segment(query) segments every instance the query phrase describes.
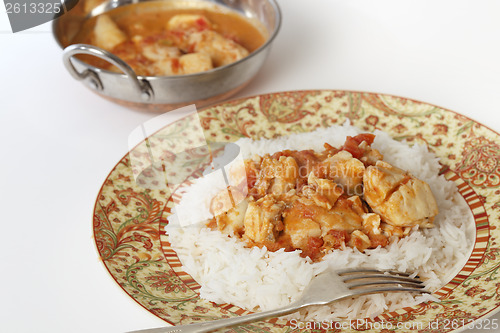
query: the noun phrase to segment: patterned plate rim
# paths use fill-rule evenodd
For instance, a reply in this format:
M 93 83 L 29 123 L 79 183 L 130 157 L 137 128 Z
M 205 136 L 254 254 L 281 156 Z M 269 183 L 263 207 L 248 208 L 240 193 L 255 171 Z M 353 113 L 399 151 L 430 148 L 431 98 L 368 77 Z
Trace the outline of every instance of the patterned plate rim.
M 474 215 L 474 209 L 478 210 L 475 220 L 476 222 L 476 239 L 473 252 L 465 265 L 462 269 L 447 285 L 440 289 L 437 293 L 440 298 L 445 297 L 470 278 L 475 269 L 484 264 L 487 248 L 491 239 L 488 210 L 484 205 L 481 198 L 468 183 L 450 170 L 445 170 L 446 177 L 451 180 L 464 184 L 459 186 L 462 196 L 467 199 L 472 198 L 471 200 L 467 200 Z M 460 117 L 473 123 L 471 126 L 478 126 L 489 131 L 498 138 L 500 134 L 486 126 L 468 117 L 451 110 L 447 109 L 428 103 L 409 98 L 386 94 L 373 93 L 357 91 L 327 90 L 299 90 L 291 91 L 277 92 L 241 98 L 217 104 L 200 110 L 200 114 L 221 107 L 240 104 L 253 99 L 259 99 L 263 97 L 275 96 L 279 97 L 288 94 L 304 94 L 329 93 L 333 94 L 337 93 L 352 94 L 399 99 L 433 107 L 456 117 Z M 138 300 L 126 289 L 112 270 L 106 263 L 99 243 L 99 239 L 96 233 L 96 215 L 98 210 L 101 209 L 99 201 L 107 182 L 121 164 L 125 164 L 128 154 L 126 154 L 113 168 L 109 173 L 99 191 L 94 207 L 94 224 L 93 228 L 94 234 L 94 243 L 106 269 L 111 276 L 127 294 L 129 294 L 137 303 L 150 312 L 151 308 L 142 303 Z M 383 314 L 381 319 L 400 318 L 408 313 L 407 308 L 388 314 Z M 496 306 L 475 317 L 474 321 L 492 315 L 500 310 L 500 302 Z M 152 313 L 171 324 L 175 324 L 175 321 L 169 321 L 157 313 Z M 488 270 L 493 276 L 498 266 L 498 265 Z M 160 218 L 158 221 L 159 229 L 165 223 Z M 495 252 L 491 258 L 487 258 L 497 263 Z M 161 251 L 164 255 L 163 244 L 160 239 Z M 462 330 L 465 326 L 451 330 L 453 331 Z M 239 315 L 245 311 L 235 311 Z M 346 114 L 345 119 L 350 118 Z M 227 309 L 232 308 L 225 305 Z M 161 229 L 157 231 L 161 234 Z M 478 248 L 478 243 L 482 246 Z M 191 283 L 196 281 L 191 279 Z M 406 313 L 401 313 L 401 311 L 406 311 Z M 165 204 L 162 211 L 166 208 Z

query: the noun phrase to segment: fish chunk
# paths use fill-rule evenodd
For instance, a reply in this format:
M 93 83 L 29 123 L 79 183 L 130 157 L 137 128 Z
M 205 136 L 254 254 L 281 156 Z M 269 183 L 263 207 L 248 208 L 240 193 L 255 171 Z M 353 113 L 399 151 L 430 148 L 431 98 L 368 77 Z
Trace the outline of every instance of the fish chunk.
M 364 191 L 364 198 L 370 206 L 378 206 L 384 202 L 394 189 L 410 177 L 408 173 L 383 161 L 378 161 L 375 166 L 368 167 L 363 175 Z
M 320 224 L 313 219 L 319 210 L 323 211 L 320 207 L 314 206 L 305 206 L 297 200 L 290 209 L 286 212 L 284 219 L 284 234 L 290 237 L 293 247 L 302 249 L 306 247 L 310 237 L 320 237 L 322 233 Z
M 172 17 L 168 22 L 166 28 L 169 30 L 174 30 L 186 32 L 187 31 L 198 31 L 206 29 L 211 28 L 211 24 L 205 16 L 196 14 L 179 14 Z
M 284 214 L 285 229 L 288 223 L 295 223 L 295 219 L 309 219 L 317 223 L 321 231 L 320 235 L 324 236 L 331 230 L 346 231 L 350 233 L 357 229 L 360 229 L 362 225 L 362 219 L 352 208 L 352 203 L 347 199 L 339 199 L 331 209 L 326 209 L 311 202 L 307 199 L 300 198 L 294 202 L 291 208 L 286 210 Z
M 379 215 L 374 213 L 367 213 L 362 215 L 363 223 L 362 221 L 363 229 L 369 234 L 377 235 L 381 234 L 381 231 L 380 226 L 381 220 Z
M 134 42 L 140 47 L 142 48 L 142 54 L 148 59 L 154 62 L 159 61 L 166 59 L 173 58 L 177 58 L 181 56 L 181 52 L 177 47 L 171 46 L 167 46 L 156 44 L 141 42 L 137 42 L 138 38 L 134 38 Z
M 416 178 L 410 174 L 385 162 L 378 161 L 375 166 L 369 166 L 364 175 L 364 197 L 367 202 L 375 213 L 379 214 L 384 222 L 393 226 L 406 227 L 410 227 L 418 225 L 422 227 L 432 227 L 434 218 L 438 213 L 438 209 L 436 201 L 429 185 L 425 182 Z
M 350 241 L 349 242 L 349 246 L 357 248 L 360 252 L 362 252 L 367 249 L 371 247 L 371 241 L 368 236 L 361 231 L 359 230 L 355 230 L 351 235 Z
M 181 55 L 180 51 L 177 47 L 167 46 L 157 44 L 145 43 L 139 43 L 135 42 L 142 51 L 142 55 L 154 63 L 151 66 L 154 72 L 160 75 L 166 75 L 166 76 L 183 74 L 181 70 L 179 62 L 179 58 Z
M 353 158 L 352 154 L 346 151 L 341 151 L 336 154 L 326 159 L 318 165 L 317 173 L 319 178 L 325 178 L 330 179 L 343 187 L 345 192 L 350 195 L 361 194 L 362 190 L 363 177 L 365 169 L 364 165 L 360 160 Z
M 322 179 L 315 176 L 313 172 L 311 172 L 308 177 L 308 185 L 302 188 L 302 193 L 311 200 L 316 205 L 327 209 L 331 209 L 337 200 L 343 193 L 342 188 L 334 182 L 328 179 Z
M 99 16 L 98 15 L 94 29 L 94 41 L 95 45 L 103 49 L 110 51 L 116 46 L 126 41 L 127 37 L 126 35 L 108 15 L 103 14 Z
M 217 224 L 217 228 L 222 232 L 227 234 L 231 234 L 231 233 L 239 235 L 243 233 L 244 229 L 244 218 L 248 207 L 249 201 L 248 199 L 244 199 L 234 206 L 225 212 L 215 216 L 215 220 Z
M 249 53 L 244 47 L 214 31 L 210 30 L 204 30 L 195 32 L 189 35 L 188 44 L 192 47 L 194 52 L 199 52 L 208 54 L 212 60 L 213 63 L 216 67 L 226 65 L 234 62 L 247 56 Z
M 179 75 L 183 74 L 180 68 L 179 62 L 179 58 L 165 58 L 154 63 L 151 67 L 154 73 L 159 76 L 166 76 Z
M 278 233 L 282 228 L 281 214 L 284 208 L 284 203 L 276 201 L 272 196 L 268 195 L 254 202 L 249 202 L 245 215 L 243 223 L 244 223 L 244 236 L 249 239 L 257 243 L 271 242 L 275 241 Z
M 366 141 L 364 141 L 360 143 L 358 147 L 363 151 L 363 155 L 359 158 L 365 165 L 366 166 L 371 165 L 375 165 L 377 161 L 381 160 L 383 159 L 383 155 L 376 149 L 372 148 Z
M 299 172 L 297 162 L 292 157 L 280 156 L 278 160 L 267 155 L 263 159 L 260 171 L 255 184 L 255 187 L 259 194 L 263 195 L 267 193 L 271 193 L 278 196 L 287 192 L 290 190 L 295 188 Z
M 238 204 L 245 199 L 245 194 L 238 189 L 234 187 L 228 187 L 215 195 L 212 199 L 210 203 L 210 211 L 213 216 L 216 216 L 227 212 Z
M 201 72 L 213 69 L 211 58 L 207 54 L 201 53 L 192 53 L 183 55 L 179 58 L 179 62 L 181 70 L 182 70 L 183 74 L 189 74 Z

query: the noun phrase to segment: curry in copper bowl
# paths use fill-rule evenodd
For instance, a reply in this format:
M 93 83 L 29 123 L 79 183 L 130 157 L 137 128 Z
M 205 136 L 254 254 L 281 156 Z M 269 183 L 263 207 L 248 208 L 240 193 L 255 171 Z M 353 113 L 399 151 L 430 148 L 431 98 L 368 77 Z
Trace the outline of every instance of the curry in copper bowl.
M 54 21 L 53 27 L 54 35 L 60 46 L 64 48 L 64 62 L 71 75 L 104 97 L 131 107 L 156 111 L 166 111 L 190 104 L 201 107 L 226 98 L 243 88 L 257 73 L 267 57 L 271 44 L 280 28 L 281 16 L 277 4 L 272 0 L 248 1 L 189 1 L 164 0 L 160 1 L 141 1 L 134 3 L 126 1 L 110 2 L 82 1 L 70 12 Z

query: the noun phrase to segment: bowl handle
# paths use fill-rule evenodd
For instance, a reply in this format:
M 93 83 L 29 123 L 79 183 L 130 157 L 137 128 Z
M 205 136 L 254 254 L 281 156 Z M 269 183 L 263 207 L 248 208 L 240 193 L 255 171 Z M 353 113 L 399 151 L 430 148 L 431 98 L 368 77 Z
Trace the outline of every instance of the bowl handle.
M 152 88 L 147 81 L 139 80 L 133 69 L 121 59 L 113 54 L 105 50 L 98 47 L 86 44 L 74 44 L 64 48 L 63 60 L 64 64 L 71 75 L 78 80 L 87 80 L 95 90 L 102 91 L 104 88 L 98 74 L 94 71 L 90 69 L 86 69 L 82 72 L 78 72 L 74 66 L 71 60 L 72 57 L 79 54 L 85 54 L 95 56 L 107 61 L 114 65 L 124 72 L 134 88 L 138 93 L 143 101 L 148 101 L 152 100 L 154 96 Z

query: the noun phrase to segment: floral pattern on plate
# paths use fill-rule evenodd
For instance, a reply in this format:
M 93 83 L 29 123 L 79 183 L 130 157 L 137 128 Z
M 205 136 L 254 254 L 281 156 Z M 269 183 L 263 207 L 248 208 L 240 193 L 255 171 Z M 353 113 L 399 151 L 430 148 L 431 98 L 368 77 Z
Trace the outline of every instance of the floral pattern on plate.
M 448 283 L 435 293 L 439 300 L 381 315 L 371 320 L 372 325 L 329 330 L 333 332 L 365 331 L 370 332 L 391 332 L 396 330 L 396 323 L 420 323 L 405 332 L 450 332 L 473 326 L 473 321 L 482 319 L 500 309 L 500 181 L 500 135 L 464 116 L 439 107 L 405 98 L 379 94 L 345 91 L 316 90 L 275 93 L 231 101 L 200 110 L 199 117 L 207 140 L 217 142 L 232 142 L 242 137 L 271 138 L 298 132 L 304 132 L 348 121 L 365 131 L 383 130 L 398 140 L 405 140 L 410 144 L 417 142 L 426 144 L 439 158 L 443 167 L 442 172 L 450 181 L 454 181 L 472 211 L 476 226 L 476 240 L 471 256 L 460 272 Z M 163 230 L 175 198 L 171 196 L 169 190 L 160 186 L 146 189 L 136 184 L 130 160 L 127 154 L 112 170 L 101 188 L 95 205 L 93 223 L 95 242 L 103 263 L 115 281 L 138 303 L 157 316 L 175 325 L 241 315 L 248 311 L 229 304 L 216 304 L 200 299 L 198 292 L 200 286 L 184 271 L 176 254 L 169 246 L 168 239 Z M 247 324 L 238 328 L 237 332 L 311 332 L 310 328 L 294 329 L 284 320 L 275 318 L 266 322 Z M 195 175 L 202 166 L 202 160 L 193 153 L 185 156 L 185 163 Z M 162 132 L 186 135 L 187 130 L 167 127 L 158 132 L 160 139 Z M 156 148 L 160 150 L 163 143 L 161 138 Z M 382 331 L 376 322 L 386 324 Z

